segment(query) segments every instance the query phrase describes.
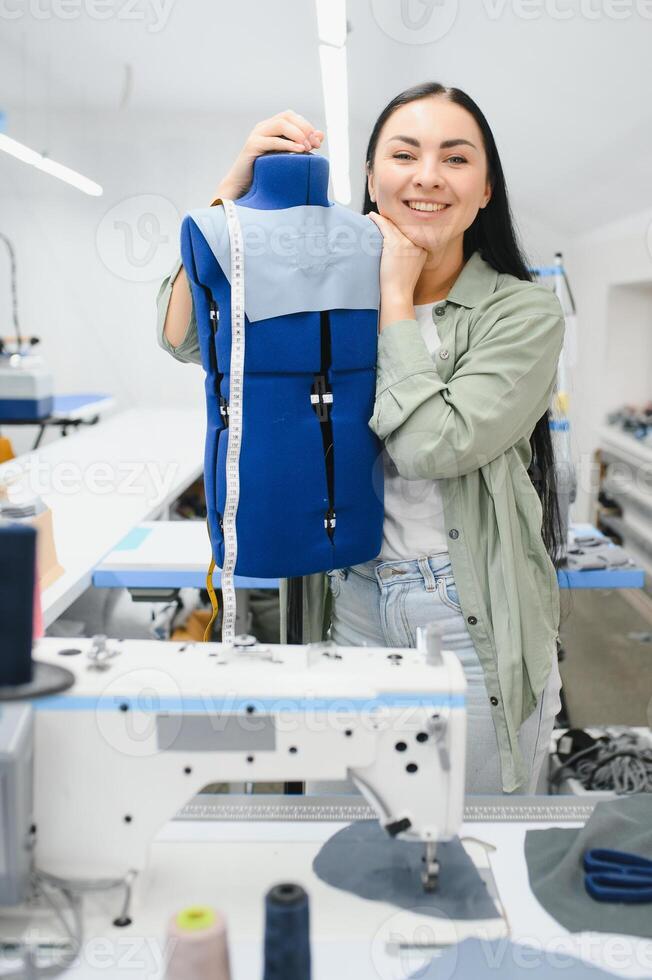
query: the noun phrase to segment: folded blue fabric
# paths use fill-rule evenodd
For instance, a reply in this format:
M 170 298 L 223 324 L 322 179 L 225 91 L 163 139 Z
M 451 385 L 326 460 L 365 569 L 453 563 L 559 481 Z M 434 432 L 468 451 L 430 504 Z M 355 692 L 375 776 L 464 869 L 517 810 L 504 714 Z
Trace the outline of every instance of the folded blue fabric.
M 332 203 L 328 206 L 307 205 L 278 209 L 265 209 L 235 204 L 242 231 L 245 275 L 245 312 L 250 323 L 300 312 L 335 309 L 358 310 L 377 310 L 380 303 L 379 265 L 383 239 L 379 230 L 370 218 L 353 212 L 341 205 Z M 190 210 L 189 216 L 199 228 L 230 285 L 230 242 L 224 209 L 219 207 Z

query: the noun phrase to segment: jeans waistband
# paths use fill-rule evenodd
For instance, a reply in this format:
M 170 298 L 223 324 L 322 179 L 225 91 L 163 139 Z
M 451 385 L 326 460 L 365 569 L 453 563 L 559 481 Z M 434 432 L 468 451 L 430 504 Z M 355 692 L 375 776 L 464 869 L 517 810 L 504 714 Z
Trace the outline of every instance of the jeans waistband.
M 434 554 L 413 559 L 389 561 L 384 561 L 376 559 L 353 566 L 348 569 L 343 570 L 346 574 L 350 571 L 377 582 L 380 588 L 386 588 L 392 585 L 414 581 L 423 581 L 427 587 L 434 587 L 434 578 L 453 574 L 449 552 L 445 551 Z

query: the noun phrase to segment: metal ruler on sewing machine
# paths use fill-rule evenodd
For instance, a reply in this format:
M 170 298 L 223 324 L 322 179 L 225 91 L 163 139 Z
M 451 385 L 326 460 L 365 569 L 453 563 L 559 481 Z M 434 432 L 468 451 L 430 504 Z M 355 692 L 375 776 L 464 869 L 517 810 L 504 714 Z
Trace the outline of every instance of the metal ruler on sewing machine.
M 361 797 L 329 796 L 302 796 L 291 797 L 269 794 L 237 795 L 233 794 L 215 795 L 206 794 L 197 796 L 178 813 L 176 819 L 191 820 L 274 822 L 348 822 L 376 818 L 376 813 Z M 586 823 L 598 800 L 585 800 L 573 796 L 535 797 L 523 797 L 506 801 L 503 796 L 476 797 L 465 804 L 464 821 L 471 823 Z

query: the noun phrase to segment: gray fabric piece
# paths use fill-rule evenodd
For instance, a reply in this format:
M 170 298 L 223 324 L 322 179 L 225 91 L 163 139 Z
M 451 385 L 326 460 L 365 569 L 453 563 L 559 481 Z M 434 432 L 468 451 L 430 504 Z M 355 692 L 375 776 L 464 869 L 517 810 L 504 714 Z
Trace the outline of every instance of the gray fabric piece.
M 431 894 L 424 891 L 420 879 L 424 844 L 390 838 L 375 819 L 356 822 L 339 831 L 324 844 L 314 859 L 312 867 L 316 875 L 327 884 L 367 899 L 389 903 L 405 909 L 419 908 L 419 913 L 435 917 L 463 920 L 491 919 L 499 918 L 500 914 L 488 893 L 486 885 L 458 838 L 438 844 L 437 855 L 440 865 L 439 889 Z
M 585 535 L 571 534 L 571 538 L 569 546 L 571 548 L 586 548 L 605 544 L 605 537 L 602 535 L 592 535 L 594 534 Z
M 608 848 L 636 853 L 652 860 L 652 794 L 640 794 L 598 803 L 586 825 L 580 829 L 549 829 L 527 831 L 525 841 L 525 854 L 532 891 L 549 914 L 571 932 L 592 931 L 624 934 L 652 938 L 652 904 L 603 903 L 592 899 L 585 890 L 582 860 L 584 851 L 589 848 Z
M 620 546 L 607 544 L 568 551 L 567 558 L 568 567 L 577 570 L 599 569 L 623 567 L 632 564 L 627 554 Z
M 605 561 L 608 567 L 617 567 L 631 564 L 631 561 L 625 550 L 619 546 L 611 544 L 607 544 L 593 549 L 592 548 L 591 553 Z
M 569 570 L 603 570 L 607 568 L 607 562 L 599 556 L 595 556 L 593 553 L 580 551 L 576 553 L 568 552 L 566 565 Z
M 245 276 L 245 312 L 250 322 L 299 312 L 335 309 L 378 309 L 380 301 L 379 271 L 383 237 L 372 220 L 335 203 L 327 207 L 310 205 L 268 210 L 244 207 L 235 205 L 242 230 Z M 189 215 L 198 226 L 230 284 L 230 241 L 224 207 L 210 207 L 190 211 Z
M 448 948 L 427 967 L 412 975 L 412 980 L 481 980 L 485 978 L 505 980 L 522 980 L 523 976 L 537 980 L 597 980 L 617 976 L 596 966 L 590 965 L 562 952 L 551 952 L 513 943 L 505 939 L 489 942 L 471 938 L 455 946 Z

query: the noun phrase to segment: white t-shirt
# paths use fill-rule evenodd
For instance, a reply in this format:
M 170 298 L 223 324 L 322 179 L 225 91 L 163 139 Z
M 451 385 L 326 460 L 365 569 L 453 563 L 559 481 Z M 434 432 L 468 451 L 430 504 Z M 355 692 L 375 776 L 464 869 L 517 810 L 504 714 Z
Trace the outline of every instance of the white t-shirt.
M 410 559 L 448 551 L 440 484 L 439 480 L 407 480 L 400 476 L 387 451 L 383 448 L 384 484 L 384 504 L 383 543 L 377 559 L 392 561 Z M 415 306 L 415 315 L 426 345 L 434 361 L 435 356 L 441 345 L 432 312 L 436 302 Z

